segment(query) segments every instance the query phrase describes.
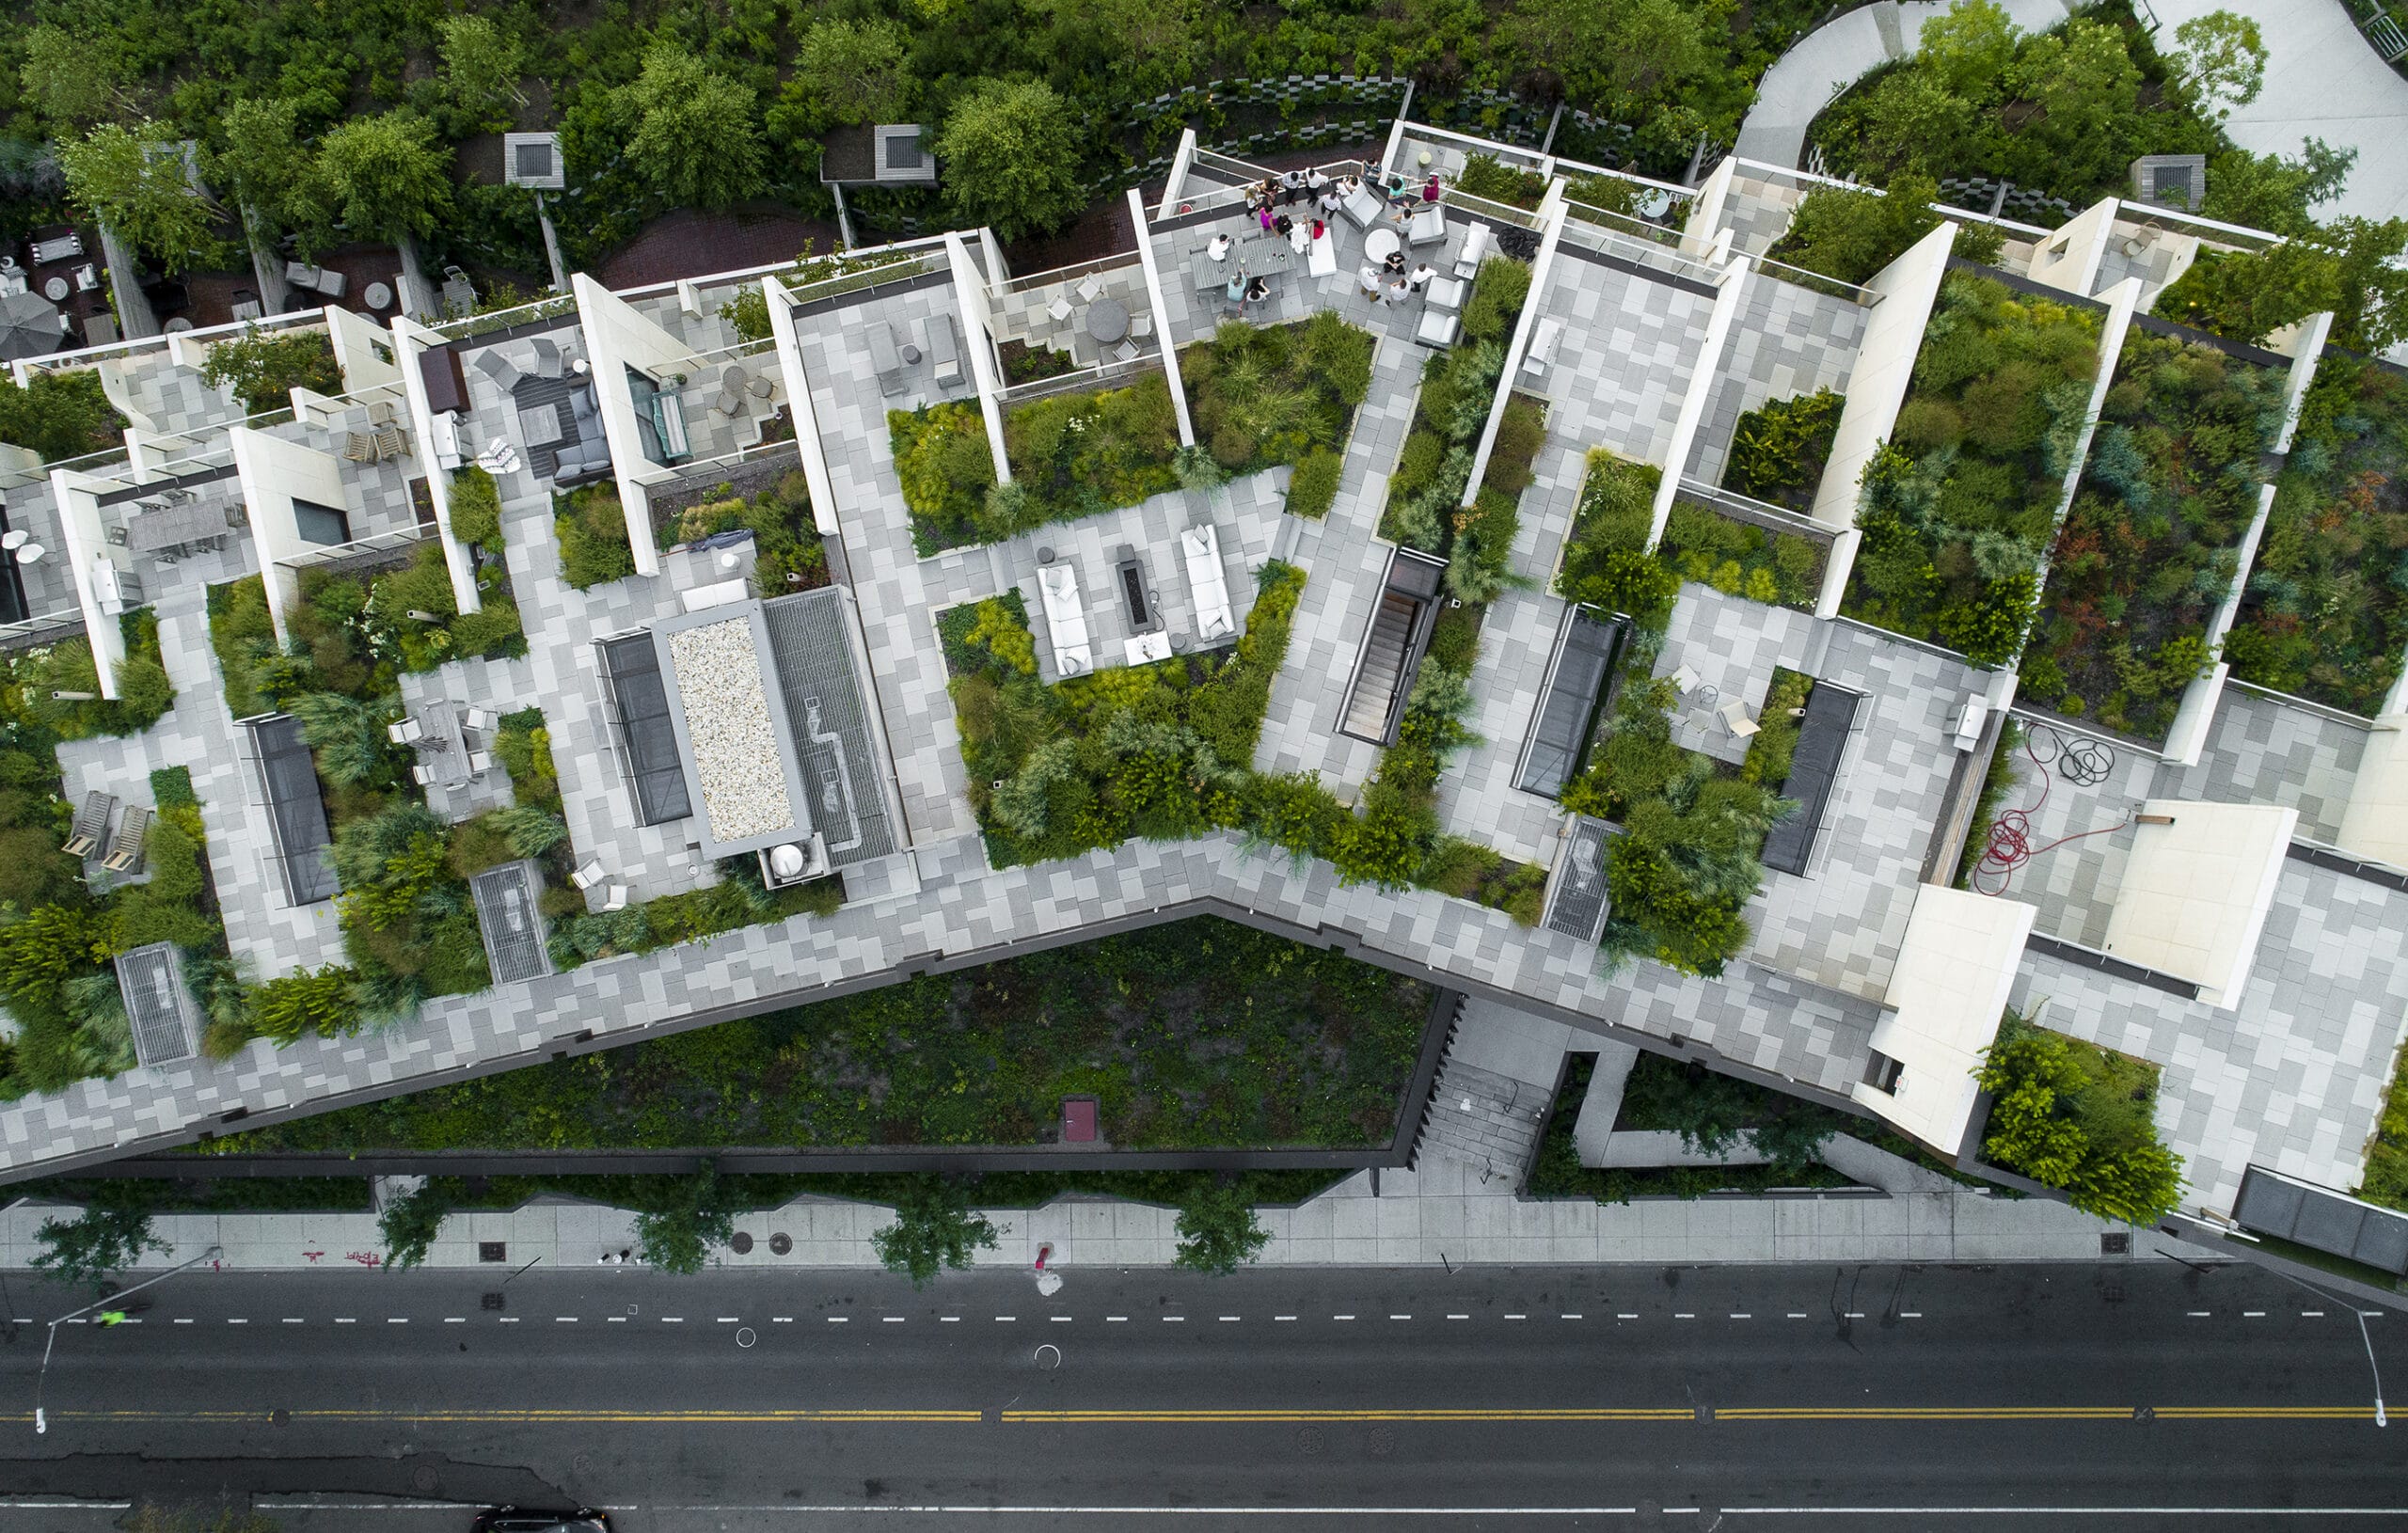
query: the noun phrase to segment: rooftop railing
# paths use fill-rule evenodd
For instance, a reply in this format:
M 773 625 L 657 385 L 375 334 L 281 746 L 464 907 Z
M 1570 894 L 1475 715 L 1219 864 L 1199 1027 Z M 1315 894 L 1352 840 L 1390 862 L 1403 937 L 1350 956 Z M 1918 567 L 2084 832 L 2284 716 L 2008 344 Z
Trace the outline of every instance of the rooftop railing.
M 1145 372 L 1164 371 L 1159 351 L 1149 351 L 1129 361 L 1108 360 L 1103 363 L 1007 387 L 996 395 L 999 406 L 1006 409 L 1038 399 L 1084 390 L 1123 387 Z
M 0 624 L 0 650 L 27 648 L 45 642 L 80 635 L 84 632 L 84 620 L 80 606 L 71 606 L 55 612 L 33 615 L 22 620 Z
M 943 247 L 898 254 L 891 261 L 830 276 L 799 280 L 793 276 L 781 275 L 778 279 L 786 288 L 791 304 L 800 307 L 856 292 L 863 292 L 949 270 L 949 260 Z
M 1567 218 L 1562 225 L 1562 238 L 1571 245 L 1640 265 L 1665 275 L 1708 285 L 1718 285 L 1724 276 L 1721 269 L 1697 261 L 1663 244 L 1624 234 L 1614 229 L 1580 218 Z
M 456 343 L 519 325 L 549 320 L 575 313 L 578 305 L 573 294 L 561 294 L 508 308 L 475 314 L 439 324 L 431 327 L 448 342 Z
M 990 284 L 989 290 L 991 295 L 999 298 L 1069 282 L 1090 274 L 1099 275 L 1140 266 L 1140 255 L 1133 251 L 1101 257 L 1028 276 L 1010 278 L 999 285 Z
M 1711 485 L 1685 473 L 1680 479 L 1677 498 L 1693 502 L 1732 519 L 1775 532 L 1804 536 L 1828 545 L 1835 536 L 1835 530 L 1800 513 L 1757 499 L 1720 486 Z
M 1630 238 L 1677 248 L 1683 236 L 1680 230 L 1664 227 L 1636 216 L 1567 199 L 1564 205 L 1569 218 Z
M 1780 280 L 1869 308 L 1877 305 L 1882 295 L 1870 290 L 1760 256 L 1754 264 L 1761 273 Z
M 351 567 L 372 563 L 390 557 L 394 553 L 436 535 L 437 528 L 432 524 L 413 523 L 405 527 L 331 545 L 313 547 L 276 561 L 280 565 L 296 570 L 314 567 Z
M 21 387 L 37 371 L 75 371 L 112 359 L 130 359 L 136 354 L 166 351 L 172 341 L 187 345 L 217 339 L 231 339 L 250 330 L 292 329 L 324 323 L 324 308 L 312 308 L 192 330 L 174 337 L 164 335 L 128 340 L 15 360 L 10 366 Z

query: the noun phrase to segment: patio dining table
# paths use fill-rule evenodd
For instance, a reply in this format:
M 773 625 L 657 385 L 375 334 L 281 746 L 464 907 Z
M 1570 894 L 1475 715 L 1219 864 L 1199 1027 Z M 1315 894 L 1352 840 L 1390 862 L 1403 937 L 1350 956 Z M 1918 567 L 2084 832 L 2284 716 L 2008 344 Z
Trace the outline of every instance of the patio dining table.
M 232 501 L 220 500 L 147 510 L 132 518 L 126 525 L 125 547 L 132 553 L 152 554 L 226 535 L 231 529 Z
M 416 714 L 425 732 L 418 742 L 420 764 L 426 768 L 432 783 L 449 788 L 467 784 L 472 777 L 464 712 L 457 704 L 446 702 L 430 703 Z
M 1295 253 L 1286 237 L 1274 234 L 1254 236 L 1239 241 L 1234 253 L 1242 268 L 1249 276 L 1283 274 L 1291 270 L 1295 260 Z
M 1085 329 L 1090 338 L 1100 343 L 1109 344 L 1120 341 L 1128 336 L 1131 321 L 1128 308 L 1117 300 L 1106 298 L 1098 300 L 1089 306 L 1085 314 Z

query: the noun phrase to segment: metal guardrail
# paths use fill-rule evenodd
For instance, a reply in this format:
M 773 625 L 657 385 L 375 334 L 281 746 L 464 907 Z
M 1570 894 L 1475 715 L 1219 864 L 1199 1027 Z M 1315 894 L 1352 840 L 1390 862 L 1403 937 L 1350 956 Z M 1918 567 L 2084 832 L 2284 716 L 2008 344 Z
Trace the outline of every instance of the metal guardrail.
M 1807 537 L 1828 547 L 1836 537 L 1836 529 L 1822 525 L 1807 515 L 1683 475 L 1679 482 L 1678 499 L 1690 501 L 1717 514 L 1769 531 Z
M 414 523 L 408 527 L 322 548 L 312 548 L 276 561 L 281 566 L 295 569 L 349 565 L 370 562 L 436 535 L 437 529 L 434 525 Z
M 793 276 L 780 274 L 778 279 L 787 290 L 790 304 L 800 306 L 915 278 L 949 269 L 949 261 L 943 247 L 931 251 L 901 256 L 891 261 L 830 277 L 799 280 Z
M 1160 353 L 1150 351 L 1129 362 L 1113 361 L 1007 387 L 996 395 L 999 407 L 1006 408 L 1058 394 L 1122 387 L 1147 371 L 1165 371 Z
M 1719 285 L 1724 274 L 1720 269 L 1697 261 L 1661 244 L 1629 237 L 1610 229 L 1576 218 L 1567 218 L 1562 225 L 1562 238 L 1573 245 L 1707 286 Z
M 1135 250 L 1125 253 L 1098 258 L 1023 277 L 1010 277 L 1002 284 L 989 284 L 990 294 L 1000 298 L 1068 282 L 1085 275 L 1099 275 L 1140 266 L 1142 259 Z
M 1883 296 L 1867 289 L 1765 257 L 1758 257 L 1755 261 L 1756 268 L 1766 276 L 1867 308 L 1875 308 Z
M 1597 208 L 1567 198 L 1563 203 L 1569 219 L 1635 239 L 1676 248 L 1683 236 L 1679 229 L 1668 228 L 1626 213 Z
M 503 309 L 468 315 L 430 326 L 448 342 L 458 342 L 528 323 L 556 318 L 576 312 L 577 301 L 573 295 L 563 294 Z

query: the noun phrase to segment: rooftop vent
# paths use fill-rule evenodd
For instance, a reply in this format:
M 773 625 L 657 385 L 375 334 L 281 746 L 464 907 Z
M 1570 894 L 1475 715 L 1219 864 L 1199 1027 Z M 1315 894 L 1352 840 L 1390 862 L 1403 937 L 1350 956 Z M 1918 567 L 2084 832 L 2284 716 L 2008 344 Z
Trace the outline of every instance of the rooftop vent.
M 564 171 L 557 133 L 515 133 L 504 135 L 504 183 L 538 190 L 561 190 L 564 188 Z

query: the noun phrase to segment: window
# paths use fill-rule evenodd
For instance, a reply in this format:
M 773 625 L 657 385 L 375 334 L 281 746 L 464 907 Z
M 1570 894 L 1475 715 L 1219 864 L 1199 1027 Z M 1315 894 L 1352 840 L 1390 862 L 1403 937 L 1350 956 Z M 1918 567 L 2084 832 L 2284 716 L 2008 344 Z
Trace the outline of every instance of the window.
M 1895 1095 L 1903 1075 L 1903 1063 L 1877 1051 L 1872 1050 L 1862 1080 L 1863 1083 L 1886 1094 Z
M 641 823 L 650 825 L 689 817 L 691 805 L 652 635 L 646 631 L 603 641 L 601 647 L 615 709 L 626 771 L 637 802 Z
M 292 503 L 299 536 L 305 542 L 325 546 L 340 545 L 351 541 L 346 514 L 340 509 L 295 498 Z

